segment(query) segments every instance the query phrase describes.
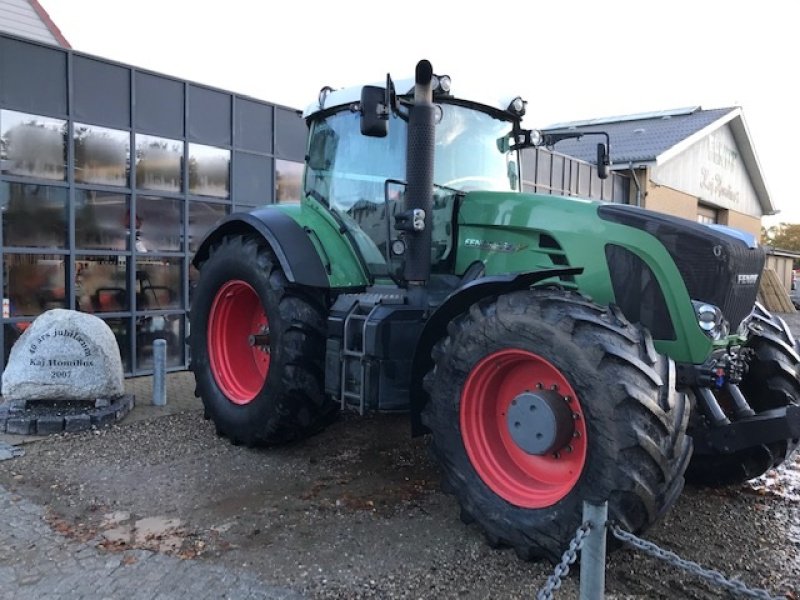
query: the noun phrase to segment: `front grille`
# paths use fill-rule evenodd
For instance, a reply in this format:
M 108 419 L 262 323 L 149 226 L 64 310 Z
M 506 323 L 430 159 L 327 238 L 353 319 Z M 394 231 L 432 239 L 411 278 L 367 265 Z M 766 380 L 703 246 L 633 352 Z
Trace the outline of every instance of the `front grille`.
M 628 206 L 612 205 L 600 207 L 598 211 L 601 218 L 646 231 L 658 239 L 665 247 L 673 259 L 686 285 L 690 298 L 719 306 L 733 331 L 737 329 L 742 320 L 749 314 L 756 300 L 759 283 L 765 260 L 765 251 L 761 248 L 750 248 L 740 239 L 687 220 L 648 211 Z M 740 282 L 739 275 L 756 275 L 755 281 L 746 277 Z

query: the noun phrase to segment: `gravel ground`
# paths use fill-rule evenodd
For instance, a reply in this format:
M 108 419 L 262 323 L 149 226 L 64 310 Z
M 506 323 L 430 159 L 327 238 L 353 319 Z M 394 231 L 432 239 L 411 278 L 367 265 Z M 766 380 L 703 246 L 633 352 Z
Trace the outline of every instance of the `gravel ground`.
M 522 563 L 510 549 L 490 549 L 477 528 L 460 523 L 454 499 L 439 491 L 437 469 L 428 456 L 425 439 L 409 439 L 407 417 L 379 415 L 361 418 L 347 414 L 317 437 L 286 447 L 252 450 L 232 446 L 215 436 L 213 427 L 197 410 L 150 420 L 125 422 L 100 431 L 56 436 L 25 446 L 27 455 L 0 463 L 0 483 L 10 499 L 0 510 L 0 518 L 29 523 L 12 509 L 15 502 L 42 521 L 77 552 L 89 552 L 121 569 L 143 562 L 142 552 L 206 566 L 210 573 L 229 573 L 284 590 L 293 590 L 312 598 L 532 598 L 553 569 L 547 562 Z M 687 488 L 674 509 L 645 537 L 686 557 L 791 599 L 800 597 L 800 455 L 790 463 L 752 484 L 714 491 Z M 609 555 L 606 590 L 609 598 L 729 598 L 726 593 L 640 553 L 623 549 Z M 27 548 L 0 552 L 0 590 L 10 570 L 36 569 L 40 554 Z M 558 597 L 577 597 L 578 577 L 569 576 Z M 193 598 L 188 585 L 163 596 Z M 800 333 L 800 316 L 790 314 L 787 318 Z M 40 546 L 53 545 L 43 537 Z

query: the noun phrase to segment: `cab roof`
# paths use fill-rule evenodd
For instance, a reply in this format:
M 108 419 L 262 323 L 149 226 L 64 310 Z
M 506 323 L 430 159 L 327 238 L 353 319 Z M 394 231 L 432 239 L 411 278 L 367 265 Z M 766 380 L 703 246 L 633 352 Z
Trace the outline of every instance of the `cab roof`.
M 306 107 L 303 113 L 304 119 L 311 119 L 314 114 L 343 106 L 347 106 L 360 102 L 362 85 L 337 89 L 321 88 L 319 99 Z M 478 91 L 473 95 L 463 95 L 452 92 L 445 97 L 452 99 L 483 105 L 508 114 L 509 118 L 515 118 L 515 115 L 507 110 L 510 103 L 518 96 L 514 95 L 505 96 L 498 98 L 487 98 L 485 91 Z M 414 78 L 409 78 L 394 80 L 396 93 L 400 96 L 412 96 L 414 91 Z M 386 88 L 386 81 L 367 84 L 382 88 Z

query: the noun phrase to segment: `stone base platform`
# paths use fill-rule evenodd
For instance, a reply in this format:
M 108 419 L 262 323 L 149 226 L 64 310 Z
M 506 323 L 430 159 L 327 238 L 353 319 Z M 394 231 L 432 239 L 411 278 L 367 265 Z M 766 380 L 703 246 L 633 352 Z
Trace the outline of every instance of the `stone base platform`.
M 136 397 L 132 394 L 126 394 L 117 398 L 91 401 L 57 400 L 31 400 L 24 402 L 7 402 L 0 405 L 0 433 L 24 435 L 47 435 L 65 432 L 77 432 L 107 426 L 124 418 L 134 407 Z

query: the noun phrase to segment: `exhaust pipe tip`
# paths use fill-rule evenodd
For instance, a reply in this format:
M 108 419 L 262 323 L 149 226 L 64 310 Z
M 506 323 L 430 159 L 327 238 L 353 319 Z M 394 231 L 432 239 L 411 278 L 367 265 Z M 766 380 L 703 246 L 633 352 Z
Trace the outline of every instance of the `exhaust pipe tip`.
M 433 71 L 432 64 L 427 60 L 423 59 L 417 63 L 415 73 L 415 83 L 418 85 L 426 85 L 430 83 L 433 76 Z

